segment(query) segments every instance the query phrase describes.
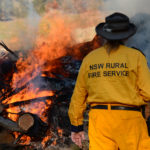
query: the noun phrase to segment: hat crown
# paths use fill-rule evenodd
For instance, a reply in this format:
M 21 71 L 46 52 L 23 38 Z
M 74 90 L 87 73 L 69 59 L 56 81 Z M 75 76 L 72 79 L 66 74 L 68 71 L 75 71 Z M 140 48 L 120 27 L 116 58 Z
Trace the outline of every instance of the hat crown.
M 129 23 L 130 25 L 129 20 L 129 19 L 126 15 L 119 13 L 115 13 L 107 17 L 106 18 L 106 22 L 103 28 L 103 30 L 105 30 L 107 32 L 117 32 L 124 31 L 129 29 Z
M 107 17 L 106 18 L 106 23 L 120 23 L 118 22 L 122 23 L 120 22 L 125 22 L 129 23 L 129 18 L 125 15 L 121 13 L 115 13 L 111 15 Z
M 130 23 L 130 21 L 128 17 L 128 16 L 125 15 L 121 13 L 117 12 L 116 12 L 111 15 L 107 17 L 106 16 L 105 22 L 98 24 L 95 29 L 97 34 L 98 35 L 99 35 L 108 40 L 122 40 L 127 38 L 131 36 L 136 33 L 136 26 L 132 23 Z

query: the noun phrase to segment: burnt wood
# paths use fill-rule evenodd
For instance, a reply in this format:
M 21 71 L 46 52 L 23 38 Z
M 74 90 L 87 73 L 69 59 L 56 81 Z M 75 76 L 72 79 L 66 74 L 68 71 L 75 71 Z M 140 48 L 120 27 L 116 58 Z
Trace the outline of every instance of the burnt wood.
M 34 146 L 27 145 L 23 145 L 15 144 L 17 145 L 11 144 L 0 144 L 0 150 L 34 150 L 36 149 L 32 147 Z
M 11 132 L 12 131 L 8 131 L 10 130 L 3 128 L 1 125 L 0 127 L 0 144 L 11 144 L 15 141 L 15 137 L 14 136 Z
M 66 49 L 68 52 L 67 56 L 63 56 L 51 62 L 47 62 L 43 65 L 53 65 L 52 70 L 41 72 L 46 76 L 41 76 L 41 74 L 37 75 L 34 79 L 32 79 L 24 85 L 13 90 L 12 88 L 7 88 L 6 92 L 2 93 L 0 98 L 1 102 L 20 92 L 31 84 L 39 88 L 39 91 L 46 90 L 52 90 L 56 94 L 53 96 L 49 96 L 39 97 L 32 99 L 24 100 L 20 102 L 16 102 L 9 104 L 9 101 L 5 101 L 8 103 L 2 104 L 0 109 L 0 113 L 7 109 L 11 107 L 27 105 L 39 101 L 44 101 L 48 99 L 52 100 L 52 103 L 49 108 L 47 113 L 48 117 L 48 125 L 44 122 L 35 114 L 22 112 L 18 113 L 19 117 L 18 121 L 16 122 L 13 121 L 0 116 L 0 125 L 9 130 L 13 132 L 14 131 L 20 132 L 22 136 L 25 134 L 31 137 L 31 139 L 37 141 L 42 139 L 46 134 L 48 128 L 50 127 L 50 130 L 58 134 L 58 128 L 63 130 L 63 137 L 58 138 L 58 142 L 62 143 L 66 141 L 67 143 L 70 132 L 70 122 L 68 116 L 68 109 L 72 93 L 74 88 L 75 82 L 82 60 L 88 53 L 96 48 L 100 47 L 102 44 L 102 39 L 96 35 L 92 41 L 75 45 L 72 47 L 67 47 Z M 1 41 L 0 45 L 2 45 L 8 50 L 10 49 Z M 80 55 L 76 56 L 76 51 Z M 62 139 L 66 136 L 66 140 Z M 15 55 L 10 51 L 11 54 Z
M 5 43 L 2 41 L 1 40 L 0 45 L 4 47 L 6 51 L 7 51 L 17 58 L 18 59 L 19 58 L 17 54 L 7 47 Z
M 55 100 L 55 96 L 46 96 L 42 97 L 39 97 L 31 99 L 21 101 L 12 103 L 5 105 L 3 105 L 4 109 L 6 109 L 12 107 L 25 105 L 36 102 L 43 101 L 47 100 L 47 99 L 51 100 Z
M 18 118 L 23 118 L 22 119 L 22 122 L 25 122 L 27 119 L 28 116 L 29 122 L 30 125 L 27 125 L 27 123 L 24 127 L 22 126 L 24 125 L 19 123 L 19 119 L 18 120 L 18 124 L 21 129 L 23 127 L 25 130 L 26 128 L 26 132 L 24 129 L 26 135 L 30 136 L 32 139 L 33 140 L 38 140 L 42 139 L 45 135 L 46 132 L 48 128 L 48 125 L 40 119 L 37 115 L 30 113 L 25 113 L 19 116 L 21 117 Z M 24 119 L 26 120 L 23 121 L 23 120 Z
M 0 117 L 0 126 L 2 126 L 2 127 L 14 132 L 21 132 L 22 134 L 23 131 L 18 125 L 17 123 L 9 119 L 5 118 L 1 116 Z

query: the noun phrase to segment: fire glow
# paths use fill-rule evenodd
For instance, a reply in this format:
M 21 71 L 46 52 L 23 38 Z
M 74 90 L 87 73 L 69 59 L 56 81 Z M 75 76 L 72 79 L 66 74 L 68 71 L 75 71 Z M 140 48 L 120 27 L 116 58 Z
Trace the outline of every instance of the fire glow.
M 53 78 L 54 75 L 52 71 L 56 68 L 60 65 L 56 60 L 61 57 L 66 56 L 69 54 L 76 57 L 76 58 L 80 58 L 81 53 L 78 49 L 74 49 L 71 52 L 67 51 L 69 47 L 71 47 L 76 44 L 73 34 L 76 28 L 77 24 L 71 23 L 71 17 L 69 17 L 64 14 L 55 11 L 50 14 L 46 14 L 41 20 L 39 27 L 39 32 L 36 39 L 36 43 L 34 48 L 28 52 L 25 57 L 23 54 L 21 54 L 16 64 L 17 70 L 13 75 L 11 86 L 15 94 L 13 94 L 3 101 L 3 104 L 9 106 L 6 110 L 8 114 L 8 118 L 16 122 L 18 121 L 19 114 L 23 113 L 27 113 L 36 114 L 43 122 L 51 124 L 48 121 L 47 114 L 46 114 L 48 110 L 51 106 L 54 101 L 50 98 L 57 96 L 53 90 L 43 89 L 40 87 L 42 83 L 42 77 Z M 20 139 L 20 144 L 30 144 L 31 138 L 30 136 L 23 136 Z M 43 146 L 52 136 L 51 133 L 46 133 L 46 134 L 42 141 Z M 59 137 L 63 137 L 63 129 L 56 127 L 57 132 Z M 15 138 L 17 139 L 19 136 L 19 134 L 15 132 Z M 52 145 L 56 145 L 56 139 L 52 143 Z M 13 38 L 18 42 L 17 38 Z M 87 25 L 83 25 L 83 29 L 84 27 Z M 58 71 L 61 72 L 61 69 Z
M 71 30 L 65 23 L 63 18 L 59 17 L 54 19 L 52 24 L 51 25 L 50 30 L 48 27 L 46 32 L 49 32 L 49 29 L 51 32 L 45 37 L 38 37 L 37 41 L 37 45 L 34 50 L 30 51 L 29 55 L 25 58 L 20 58 L 17 63 L 17 73 L 13 74 L 12 86 L 14 90 L 23 86 L 37 76 L 41 74 L 44 76 L 44 72 L 51 72 L 51 70 L 54 66 L 51 65 L 51 61 L 66 54 L 65 47 L 70 44 L 72 40 L 71 35 Z M 5 100 L 4 103 L 12 103 L 24 100 L 32 99 L 37 97 L 48 96 L 53 96 L 53 92 L 51 91 L 39 91 L 38 87 L 34 87 L 34 85 L 30 84 L 26 88 L 14 96 L 10 98 Z M 51 101 L 50 100 L 46 100 L 47 105 L 43 102 L 37 102 L 31 105 L 26 106 L 22 109 L 26 112 L 30 112 L 39 115 L 43 121 L 47 121 L 42 116 L 42 112 L 46 110 L 51 103 Z M 6 110 L 9 112 L 17 113 L 21 111 L 19 107 L 13 107 Z M 16 115 L 10 113 L 8 117 L 15 121 L 16 121 L 17 118 L 11 117 Z M 47 16 L 45 19 L 48 20 Z M 44 25 L 44 29 L 45 31 L 45 27 Z
M 35 84 L 29 82 L 33 80 L 38 76 L 43 76 L 43 77 L 48 75 L 55 66 L 50 63 L 57 58 L 61 57 L 66 55 L 66 51 L 65 48 L 72 43 L 71 31 L 71 27 L 65 23 L 65 19 L 61 16 L 59 16 L 50 20 L 49 21 L 47 16 L 43 18 L 48 21 L 52 22 L 50 28 L 45 27 L 44 23 L 42 27 L 45 33 L 49 33 L 45 36 L 41 35 L 37 37 L 37 40 L 35 48 L 28 53 L 27 57 L 20 57 L 16 64 L 17 68 L 17 72 L 13 74 L 12 82 L 11 85 L 14 91 L 16 91 L 16 89 L 20 89 L 25 86 L 25 88 L 24 88 L 14 95 L 8 98 L 3 101 L 3 104 L 7 104 L 11 107 L 5 110 L 8 112 L 8 118 L 9 118 L 14 121 L 17 121 L 19 116 L 17 115 L 21 112 L 29 112 L 33 114 L 35 114 L 39 116 L 41 120 L 47 123 L 47 119 L 46 112 L 47 110 L 50 106 L 52 102 L 50 99 L 45 99 L 42 101 L 38 101 L 27 104 L 20 106 L 13 106 L 14 103 L 24 101 L 24 102 L 29 100 L 47 96 L 54 96 L 54 92 L 49 90 L 40 90 L 38 86 L 37 88 Z M 23 136 L 20 140 L 20 144 L 29 144 L 31 140 L 32 139 L 28 136 Z M 18 138 L 19 134 L 15 132 L 15 137 Z M 51 137 L 47 136 L 45 138 L 49 139 Z M 59 135 L 61 130 L 62 129 L 59 129 Z M 40 84 L 40 80 L 38 84 L 39 86 Z M 45 75 L 44 72 L 48 73 Z

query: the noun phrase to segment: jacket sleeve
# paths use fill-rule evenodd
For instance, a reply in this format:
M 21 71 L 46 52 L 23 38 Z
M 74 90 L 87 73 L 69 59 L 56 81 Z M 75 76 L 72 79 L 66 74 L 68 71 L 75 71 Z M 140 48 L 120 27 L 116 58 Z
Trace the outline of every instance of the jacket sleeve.
M 138 70 L 137 77 L 138 75 L 137 83 L 139 91 L 139 93 L 143 98 L 145 101 L 150 101 L 150 71 L 148 67 L 146 57 L 144 55 L 140 54 L 138 62 Z
M 74 132 L 78 132 L 83 131 L 83 114 L 86 108 L 86 99 L 87 93 L 85 79 L 85 74 L 86 70 L 84 59 L 83 61 L 80 68 L 76 82 L 76 83 L 73 94 L 71 100 L 71 102 L 69 108 L 69 112 L 68 112 L 71 124 L 71 131 Z

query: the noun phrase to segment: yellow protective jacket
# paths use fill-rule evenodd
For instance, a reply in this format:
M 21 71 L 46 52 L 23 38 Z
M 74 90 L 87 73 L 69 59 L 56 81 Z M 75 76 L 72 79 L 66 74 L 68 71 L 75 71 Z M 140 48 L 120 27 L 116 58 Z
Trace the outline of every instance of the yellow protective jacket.
M 150 73 L 145 56 L 138 50 L 124 46 L 125 45 L 120 45 L 117 51 L 111 51 L 110 55 L 106 51 L 105 45 L 104 46 L 93 51 L 86 56 L 83 61 L 80 68 L 75 87 L 71 100 L 69 111 L 69 115 L 71 123 L 71 131 L 78 132 L 83 130 L 83 113 L 86 107 L 86 103 L 93 105 L 99 103 L 113 103 L 129 105 L 138 106 L 145 105 L 146 101 L 150 100 Z

